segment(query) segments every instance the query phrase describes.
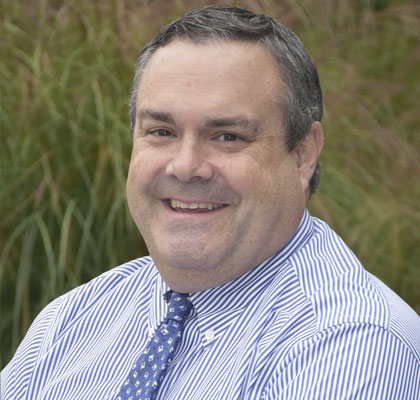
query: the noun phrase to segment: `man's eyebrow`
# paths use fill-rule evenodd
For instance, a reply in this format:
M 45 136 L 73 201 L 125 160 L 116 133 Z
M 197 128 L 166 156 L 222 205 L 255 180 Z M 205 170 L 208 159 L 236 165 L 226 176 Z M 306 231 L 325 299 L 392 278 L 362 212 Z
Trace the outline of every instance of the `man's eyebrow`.
M 256 120 L 250 120 L 246 118 L 239 116 L 235 116 L 233 117 L 228 117 L 209 119 L 205 122 L 205 126 L 209 128 L 214 128 L 233 127 L 237 126 L 246 128 L 250 127 L 253 131 L 257 131 L 260 123 Z
M 245 128 L 251 128 L 256 134 L 259 127 L 259 122 L 256 120 L 251 120 L 242 116 L 234 116 L 232 117 L 208 118 L 204 123 L 204 128 L 214 128 L 233 127 L 237 126 Z M 142 109 L 138 111 L 137 116 L 139 122 L 139 126 L 142 126 L 142 122 L 146 119 L 151 119 L 167 123 L 175 124 L 175 119 L 170 113 L 157 110 L 147 109 Z
M 146 109 L 142 109 L 138 111 L 137 116 L 140 126 L 141 126 L 143 120 L 148 119 L 152 119 L 163 122 L 170 123 L 175 123 L 174 119 L 170 113 L 160 111 L 156 110 Z

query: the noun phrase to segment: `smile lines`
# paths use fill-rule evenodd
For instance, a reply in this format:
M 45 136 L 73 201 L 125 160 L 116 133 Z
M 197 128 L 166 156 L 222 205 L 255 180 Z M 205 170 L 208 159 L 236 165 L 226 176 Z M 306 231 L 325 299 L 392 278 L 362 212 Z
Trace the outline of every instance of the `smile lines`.
M 200 209 L 215 210 L 219 209 L 224 206 L 224 204 L 214 203 L 197 202 L 193 202 L 189 203 L 180 201 L 175 199 L 170 199 L 169 201 L 172 209 L 180 208 L 181 209 Z

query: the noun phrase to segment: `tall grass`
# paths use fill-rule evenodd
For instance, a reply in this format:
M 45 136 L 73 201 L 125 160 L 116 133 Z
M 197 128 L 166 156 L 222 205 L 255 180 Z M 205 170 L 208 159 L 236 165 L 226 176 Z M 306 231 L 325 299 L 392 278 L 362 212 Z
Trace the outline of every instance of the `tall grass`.
M 52 299 L 108 269 L 127 260 L 144 255 L 147 251 L 128 213 L 125 196 L 125 182 L 131 146 L 127 105 L 135 61 L 141 48 L 161 26 L 191 7 L 204 3 L 197 1 L 156 2 L 103 0 L 56 2 L 52 0 L 26 1 L 3 0 L 0 6 L 0 31 L 2 56 L 0 62 L 1 93 L 0 200 L 1 227 L 0 238 L 1 364 L 5 366 L 36 314 Z M 419 158 L 420 92 L 420 6 L 413 1 L 275 0 L 230 2 L 278 17 L 300 35 L 318 63 L 325 96 L 325 120 L 326 144 L 322 159 L 323 176 L 319 190 L 310 203 L 310 209 L 340 233 L 366 266 L 399 293 L 419 312 L 420 308 L 420 211 Z

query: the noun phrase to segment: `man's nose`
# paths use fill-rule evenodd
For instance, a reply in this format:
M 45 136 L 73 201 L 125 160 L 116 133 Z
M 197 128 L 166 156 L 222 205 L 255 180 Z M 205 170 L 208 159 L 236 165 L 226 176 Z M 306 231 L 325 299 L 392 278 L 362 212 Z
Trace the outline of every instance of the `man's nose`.
M 214 172 L 212 164 L 208 161 L 208 155 L 203 143 L 199 143 L 198 140 L 186 138 L 180 140 L 179 145 L 175 147 L 174 152 L 166 167 L 166 173 L 169 175 L 174 176 L 181 181 L 186 182 L 199 179 L 208 180 L 212 178 Z

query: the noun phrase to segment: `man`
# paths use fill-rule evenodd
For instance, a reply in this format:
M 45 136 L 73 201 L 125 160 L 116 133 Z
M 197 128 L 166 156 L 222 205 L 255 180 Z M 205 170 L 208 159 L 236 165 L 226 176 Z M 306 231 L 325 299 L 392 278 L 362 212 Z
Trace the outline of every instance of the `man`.
M 319 158 L 323 141 L 321 124 L 322 100 L 317 71 L 309 54 L 295 35 L 273 19 L 230 6 L 214 6 L 195 9 L 163 29 L 143 51 L 137 65 L 131 106 L 133 149 L 127 184 L 128 205 L 152 256 L 132 261 L 112 270 L 50 303 L 39 315 L 2 376 L 3 399 L 88 399 L 143 398 L 144 390 L 151 390 L 147 396 L 158 399 L 416 399 L 420 398 L 420 318 L 378 279 L 367 273 L 344 243 L 325 223 L 310 216 L 304 206 L 319 181 Z M 168 334 L 166 314 L 174 312 L 173 293 L 185 311 L 176 326 L 177 346 L 171 345 L 169 358 L 163 358 L 161 378 L 149 382 L 148 375 L 156 369 L 155 357 L 166 352 L 166 343 L 152 351 L 153 342 Z

